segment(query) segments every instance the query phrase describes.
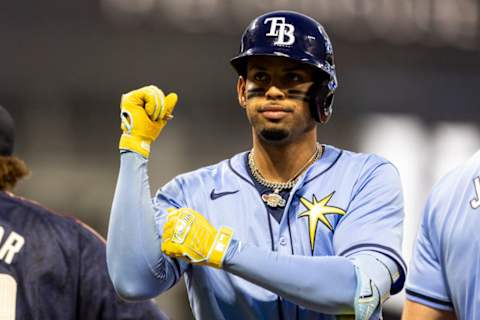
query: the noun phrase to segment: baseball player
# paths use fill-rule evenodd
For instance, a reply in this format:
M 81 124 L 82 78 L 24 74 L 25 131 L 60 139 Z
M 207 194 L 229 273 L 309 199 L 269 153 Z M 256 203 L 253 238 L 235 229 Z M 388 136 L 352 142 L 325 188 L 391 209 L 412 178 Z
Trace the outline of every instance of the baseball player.
M 26 319 L 37 320 L 54 319 L 69 320 L 156 319 L 167 319 L 152 302 L 126 303 L 118 298 L 108 276 L 105 258 L 105 243 L 98 235 L 85 225 L 74 219 L 60 216 L 33 202 L 16 196 L 11 192 L 19 180 L 28 175 L 29 171 L 25 163 L 13 154 L 14 142 L 14 123 L 9 113 L 0 105 L 0 319 L 5 320 Z
M 253 148 L 214 165 L 178 176 L 161 188 L 151 201 L 147 170 L 147 163 L 151 145 L 171 116 L 178 97 L 173 93 L 166 96 L 156 86 L 148 86 L 123 95 L 121 103 L 122 127 L 123 133 L 120 140 L 121 164 L 110 220 L 107 250 L 109 271 L 118 292 L 129 300 L 152 297 L 171 288 L 184 274 L 193 315 L 198 319 L 334 319 L 339 315 L 360 319 L 380 319 L 383 301 L 403 287 L 406 266 L 399 255 L 402 237 L 403 201 L 398 172 L 391 163 L 375 155 L 355 153 L 317 142 L 317 126 L 326 123 L 330 117 L 337 82 L 332 45 L 323 27 L 313 19 L 297 12 L 275 11 L 257 17 L 247 28 L 242 37 L 240 52 L 231 62 L 239 76 L 237 85 L 238 99 L 252 126 Z
M 411 264 L 411 271 L 407 280 L 406 291 L 407 299 L 404 310 L 403 319 L 407 320 L 418 319 L 426 320 L 443 319 L 452 319 L 471 320 L 480 319 L 480 302 L 479 297 L 480 289 L 480 233 L 478 229 L 480 222 L 480 150 L 474 156 L 461 166 L 449 173 L 434 186 L 426 205 L 422 222 L 418 233 Z

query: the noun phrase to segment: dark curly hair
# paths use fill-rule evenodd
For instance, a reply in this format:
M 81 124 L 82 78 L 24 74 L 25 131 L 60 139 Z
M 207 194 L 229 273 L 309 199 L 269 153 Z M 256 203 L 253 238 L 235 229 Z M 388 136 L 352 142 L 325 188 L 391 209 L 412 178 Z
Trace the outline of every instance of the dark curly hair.
M 31 173 L 29 169 L 24 161 L 14 156 L 0 156 L 0 191 L 12 191 L 15 187 L 18 181 L 26 177 Z

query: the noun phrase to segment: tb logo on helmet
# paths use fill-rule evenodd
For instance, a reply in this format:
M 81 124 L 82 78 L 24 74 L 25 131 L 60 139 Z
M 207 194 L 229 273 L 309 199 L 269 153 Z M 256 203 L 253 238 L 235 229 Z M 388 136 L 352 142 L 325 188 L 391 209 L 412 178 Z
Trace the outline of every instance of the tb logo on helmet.
M 294 25 L 285 23 L 285 17 L 272 17 L 265 19 L 264 24 L 271 23 L 269 32 L 265 36 L 272 36 L 277 37 L 273 44 L 275 45 L 284 46 L 291 45 L 295 42 L 294 29 L 295 31 Z

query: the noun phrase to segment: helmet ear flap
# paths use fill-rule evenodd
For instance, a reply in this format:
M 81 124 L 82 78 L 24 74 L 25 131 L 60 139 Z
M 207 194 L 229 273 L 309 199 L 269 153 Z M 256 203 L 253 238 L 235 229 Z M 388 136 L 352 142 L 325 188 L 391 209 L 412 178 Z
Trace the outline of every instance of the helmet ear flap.
M 323 124 L 328 122 L 332 114 L 332 109 L 334 94 L 330 90 L 328 86 L 328 80 L 326 81 L 319 81 L 314 83 L 310 88 L 308 94 L 310 98 L 310 111 L 313 118 L 318 122 Z
M 332 92 L 328 92 L 326 96 L 323 100 L 323 106 L 321 107 L 320 114 L 320 123 L 324 124 L 328 122 L 332 114 L 333 109 L 332 107 L 334 98 L 334 94 Z

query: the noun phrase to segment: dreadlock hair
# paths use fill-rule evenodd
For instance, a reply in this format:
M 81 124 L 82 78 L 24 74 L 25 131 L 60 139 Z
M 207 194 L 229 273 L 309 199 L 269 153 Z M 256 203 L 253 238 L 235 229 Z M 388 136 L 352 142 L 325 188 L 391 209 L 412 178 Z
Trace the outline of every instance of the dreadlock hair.
M 15 187 L 18 181 L 27 176 L 31 173 L 29 169 L 24 161 L 14 156 L 0 156 L 0 191 L 12 191 Z

